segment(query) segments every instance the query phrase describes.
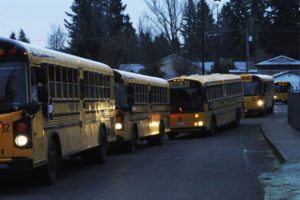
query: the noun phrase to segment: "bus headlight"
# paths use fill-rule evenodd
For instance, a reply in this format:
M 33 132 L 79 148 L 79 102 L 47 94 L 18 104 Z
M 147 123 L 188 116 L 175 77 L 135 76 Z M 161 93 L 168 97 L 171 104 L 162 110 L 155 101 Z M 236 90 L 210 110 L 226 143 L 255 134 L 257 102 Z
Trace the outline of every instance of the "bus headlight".
M 17 146 L 22 147 L 26 146 L 28 142 L 28 137 L 24 135 L 19 135 L 15 138 L 15 142 Z
M 117 130 L 121 130 L 123 127 L 124 126 L 120 123 L 116 123 L 115 126 L 116 131 Z
M 258 106 L 262 106 L 264 103 L 264 101 L 262 100 L 258 100 L 257 103 Z
M 199 121 L 198 124 L 198 126 L 203 126 L 204 122 L 203 124 L 203 121 Z

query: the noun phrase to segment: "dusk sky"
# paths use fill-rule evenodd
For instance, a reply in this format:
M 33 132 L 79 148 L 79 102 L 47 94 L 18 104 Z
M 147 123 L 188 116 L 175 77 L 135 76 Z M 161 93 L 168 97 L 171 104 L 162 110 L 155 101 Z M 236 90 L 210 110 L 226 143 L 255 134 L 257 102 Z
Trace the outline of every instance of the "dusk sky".
M 65 12 L 71 12 L 70 7 L 74 0 L 28 0 L 13 0 L 15 1 L 2 0 L 0 3 L 0 37 L 8 37 L 14 31 L 17 36 L 21 27 L 27 36 L 30 40 L 32 44 L 42 46 L 46 46 L 48 35 L 50 31 L 52 24 L 57 24 L 64 25 L 64 19 L 70 19 L 66 16 Z M 143 0 L 122 0 L 123 4 L 127 4 L 126 13 L 128 13 L 135 28 L 137 25 L 140 17 L 144 15 L 144 13 L 149 12 Z M 211 7 L 213 4 L 213 0 L 206 0 Z M 229 0 L 223 0 L 223 2 L 227 2 Z

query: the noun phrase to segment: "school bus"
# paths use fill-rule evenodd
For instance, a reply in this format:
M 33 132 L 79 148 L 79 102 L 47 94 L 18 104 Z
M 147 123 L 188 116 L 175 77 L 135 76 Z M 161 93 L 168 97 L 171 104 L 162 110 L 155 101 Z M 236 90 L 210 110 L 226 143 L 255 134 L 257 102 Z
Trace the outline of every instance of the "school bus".
M 274 109 L 274 81 L 273 77 L 268 75 L 254 74 L 242 74 L 244 75 L 240 75 L 242 80 L 244 84 L 245 98 L 245 106 L 248 114 L 249 113 L 254 112 L 254 113 L 258 113 L 264 116 L 268 113 L 268 112 L 273 113 Z
M 276 102 L 282 102 L 286 104 L 288 100 L 288 92 L 291 91 L 292 87 L 291 83 L 286 81 L 280 81 L 275 83 L 275 93 L 274 98 Z
M 242 84 L 239 76 L 228 74 L 213 74 L 211 75 L 207 75 L 199 76 L 201 75 L 183 76 L 168 80 L 170 84 L 170 102 L 171 106 L 170 125 L 171 130 L 168 135 L 169 139 L 174 139 L 175 136 L 182 132 L 207 132 L 213 135 L 216 133 L 218 127 L 232 123 L 238 126 L 244 115 L 244 96 Z
M 97 163 L 104 163 L 106 156 L 106 151 L 109 143 L 116 140 L 115 129 L 115 103 L 113 88 L 113 70 L 107 65 L 62 53 L 3 38 L 0 38 L 0 135 L 0 172 L 22 173 L 37 170 L 40 178 L 47 184 L 52 184 L 56 179 L 62 158 L 81 153 L 85 159 L 89 159 Z
M 131 152 L 135 151 L 137 142 L 140 139 L 145 139 L 149 142 L 147 143 L 160 145 L 163 143 L 165 132 L 169 132 L 169 85 L 167 81 L 163 79 L 119 70 L 114 70 L 115 84 L 116 108 L 116 132 L 118 141 L 126 145 L 127 150 Z

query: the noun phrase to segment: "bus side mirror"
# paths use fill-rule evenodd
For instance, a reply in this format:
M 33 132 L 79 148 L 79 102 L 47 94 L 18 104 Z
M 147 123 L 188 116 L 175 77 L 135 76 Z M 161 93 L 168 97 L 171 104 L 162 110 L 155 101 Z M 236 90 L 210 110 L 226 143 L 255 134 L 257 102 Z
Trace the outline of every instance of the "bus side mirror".
M 24 112 L 28 114 L 29 114 L 30 118 L 33 118 L 36 113 L 40 110 L 40 104 L 36 102 L 32 102 L 32 103 L 25 104 L 24 107 Z

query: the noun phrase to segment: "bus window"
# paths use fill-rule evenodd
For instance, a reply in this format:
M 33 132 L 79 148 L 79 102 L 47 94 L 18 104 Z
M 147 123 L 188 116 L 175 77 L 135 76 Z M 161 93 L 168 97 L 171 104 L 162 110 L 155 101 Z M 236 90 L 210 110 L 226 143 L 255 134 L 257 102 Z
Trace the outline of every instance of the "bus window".
M 54 66 L 52 65 L 50 65 L 48 66 L 49 80 L 50 96 L 50 97 L 54 98 L 55 96 L 55 83 L 54 70 Z
M 78 88 L 78 71 L 79 70 L 75 69 L 73 71 L 74 75 L 73 73 L 74 82 L 73 86 L 74 84 L 74 97 L 77 98 L 79 97 Z
M 56 96 L 57 98 L 61 98 L 62 97 L 61 94 L 61 68 L 60 66 L 56 66 L 55 68 L 56 80 Z
M 26 76 L 27 76 L 26 71 L 26 64 L 23 62 L 7 62 L 3 63 L 0 63 L 0 104 L 2 104 L 0 107 L 0 112 L 3 113 L 7 111 L 16 110 L 18 110 L 21 104 L 28 102 L 28 98 Z
M 83 84 L 84 92 L 84 98 L 89 98 L 89 94 L 88 79 L 88 72 L 86 71 L 84 71 L 84 80 Z
M 69 94 L 69 98 L 73 98 L 73 69 L 69 68 L 68 69 L 68 86 Z
M 90 93 L 90 98 L 95 98 L 95 94 L 94 79 L 94 73 L 93 72 L 89 72 L 89 85 L 90 91 L 89 89 Z
M 191 111 L 196 112 L 203 111 L 203 107 L 201 95 L 201 89 L 197 87 L 190 87 L 188 88 L 180 88 L 172 89 L 170 92 L 170 98 L 172 99 L 171 103 L 172 113 L 177 113 L 183 111 L 187 111 L 185 112 Z
M 62 69 L 62 90 L 63 88 L 62 92 L 63 96 L 61 97 L 65 98 L 68 98 L 68 93 L 67 78 L 68 80 L 67 73 L 67 69 L 68 68 L 64 67 Z
M 244 85 L 244 90 L 245 96 L 253 96 L 258 95 L 260 90 L 259 87 L 259 82 L 245 82 Z

